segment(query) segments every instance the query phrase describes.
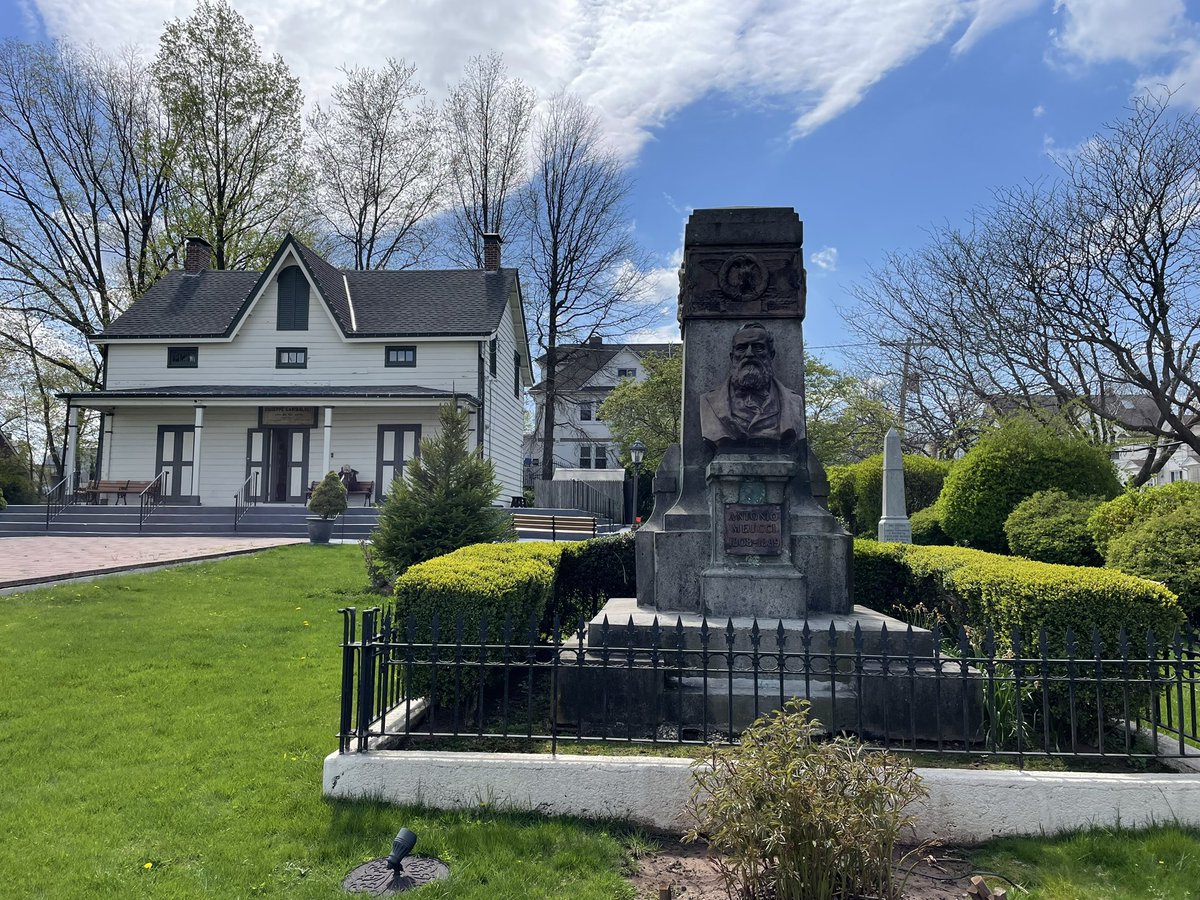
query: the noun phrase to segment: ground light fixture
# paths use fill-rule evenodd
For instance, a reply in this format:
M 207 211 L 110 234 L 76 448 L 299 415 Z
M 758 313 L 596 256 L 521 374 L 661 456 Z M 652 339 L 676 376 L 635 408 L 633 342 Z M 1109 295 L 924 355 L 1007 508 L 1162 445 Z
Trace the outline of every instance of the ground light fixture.
M 394 839 L 391 854 L 368 861 L 351 871 L 343 881 L 343 889 L 350 893 L 374 896 L 388 896 L 428 884 L 433 881 L 447 878 L 449 874 L 448 866 L 439 859 L 428 857 L 414 857 L 410 855 L 417 842 L 417 834 L 403 826 Z

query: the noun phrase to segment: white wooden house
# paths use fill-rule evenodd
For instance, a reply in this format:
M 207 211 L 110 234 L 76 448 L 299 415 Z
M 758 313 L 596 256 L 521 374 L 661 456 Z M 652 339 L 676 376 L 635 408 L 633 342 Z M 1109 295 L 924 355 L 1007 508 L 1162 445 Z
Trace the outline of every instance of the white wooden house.
M 148 481 L 164 471 L 169 502 L 228 506 L 243 487 L 262 502 L 303 503 L 309 483 L 348 464 L 362 481 L 374 481 L 377 500 L 438 424 L 438 406 L 451 401 L 472 412 L 472 442 L 494 463 L 504 502 L 521 492 L 523 393 L 533 381 L 517 270 L 500 266 L 500 238 L 485 236 L 486 267 L 481 270 L 365 271 L 337 269 L 293 236 L 287 236 L 264 272 L 213 270 L 208 244 L 190 239 L 184 270 L 167 273 L 95 340 L 105 355 L 103 390 L 65 396 L 69 403 L 68 472 L 73 470 L 80 408 L 102 413 L 97 475 L 100 479 Z

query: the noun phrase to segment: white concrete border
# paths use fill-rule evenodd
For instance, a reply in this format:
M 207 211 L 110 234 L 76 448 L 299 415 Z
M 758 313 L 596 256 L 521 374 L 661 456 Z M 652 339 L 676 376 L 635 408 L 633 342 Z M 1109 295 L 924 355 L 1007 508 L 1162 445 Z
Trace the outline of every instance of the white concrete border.
M 678 834 L 683 828 L 682 814 L 692 789 L 689 760 L 659 757 L 465 753 L 377 750 L 365 753 L 331 754 L 324 761 L 323 795 L 332 799 L 369 799 L 447 809 L 487 806 L 537 811 L 545 814 L 620 819 L 651 829 Z M 1105 774 L 923 768 L 918 770 L 931 796 L 917 812 L 916 837 L 969 845 L 999 836 L 1048 834 L 1095 826 L 1134 827 L 1167 822 L 1200 826 L 1200 774 Z

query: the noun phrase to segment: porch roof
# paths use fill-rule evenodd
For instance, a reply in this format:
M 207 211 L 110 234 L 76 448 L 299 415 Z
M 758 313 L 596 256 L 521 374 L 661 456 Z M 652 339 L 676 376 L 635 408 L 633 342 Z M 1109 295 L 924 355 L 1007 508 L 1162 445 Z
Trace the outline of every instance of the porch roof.
M 110 404 L 114 401 L 161 400 L 195 401 L 202 400 L 273 400 L 277 399 L 322 401 L 327 400 L 407 400 L 446 401 L 455 399 L 477 406 L 480 400 L 469 394 L 419 386 L 301 385 L 182 385 L 178 386 L 161 386 L 58 394 L 59 398 L 68 400 L 75 405 L 90 408 Z

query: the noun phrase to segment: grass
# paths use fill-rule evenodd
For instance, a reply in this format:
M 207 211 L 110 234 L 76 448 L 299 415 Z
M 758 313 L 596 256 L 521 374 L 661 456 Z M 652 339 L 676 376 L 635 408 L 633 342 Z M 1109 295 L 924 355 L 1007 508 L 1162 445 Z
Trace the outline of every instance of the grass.
M 1200 883 L 1200 831 L 1163 826 L 1135 833 L 1103 829 L 1055 838 L 1017 838 L 995 841 L 975 853 L 972 863 L 980 869 L 999 872 L 1028 889 L 1028 895 L 1009 889 L 1009 896 L 1040 900 L 1167 900 L 1197 897 L 1196 885 Z M 1001 886 L 999 880 L 988 879 L 993 886 Z
M 338 606 L 375 603 L 357 592 L 365 578 L 358 548 L 295 546 L 217 563 L 112 578 L 0 598 L 0 822 L 6 823 L 0 847 L 0 895 L 27 898 L 343 897 L 339 882 L 355 864 L 386 853 L 398 828 L 405 823 L 421 836 L 417 851 L 440 856 L 452 865 L 452 881 L 423 895 L 463 898 L 608 898 L 632 895 L 620 873 L 627 857 L 624 832 L 611 827 L 490 812 L 438 814 L 366 804 L 328 804 L 320 799 L 321 760 L 336 744 L 341 627 Z
M 523 898 L 632 898 L 623 876 L 632 857 L 649 850 L 646 838 L 621 826 L 478 809 L 443 813 L 366 803 L 325 803 L 320 797 L 321 760 L 335 745 L 341 627 L 338 606 L 375 604 L 358 590 L 365 578 L 357 548 L 296 546 L 220 562 L 0 597 L 0 823 L 0 895 L 27 898 L 343 898 L 339 882 L 353 866 L 387 851 L 398 827 L 406 824 L 421 835 L 417 850 L 449 861 L 452 880 L 421 891 L 422 897 L 500 900 Z M 1136 834 L 1097 831 L 1060 838 L 998 841 L 972 854 L 975 867 L 1000 872 L 1030 888 L 1029 900 L 1183 898 L 1200 882 L 1200 832 L 1160 827 Z M 586 748 L 612 753 L 612 745 Z

